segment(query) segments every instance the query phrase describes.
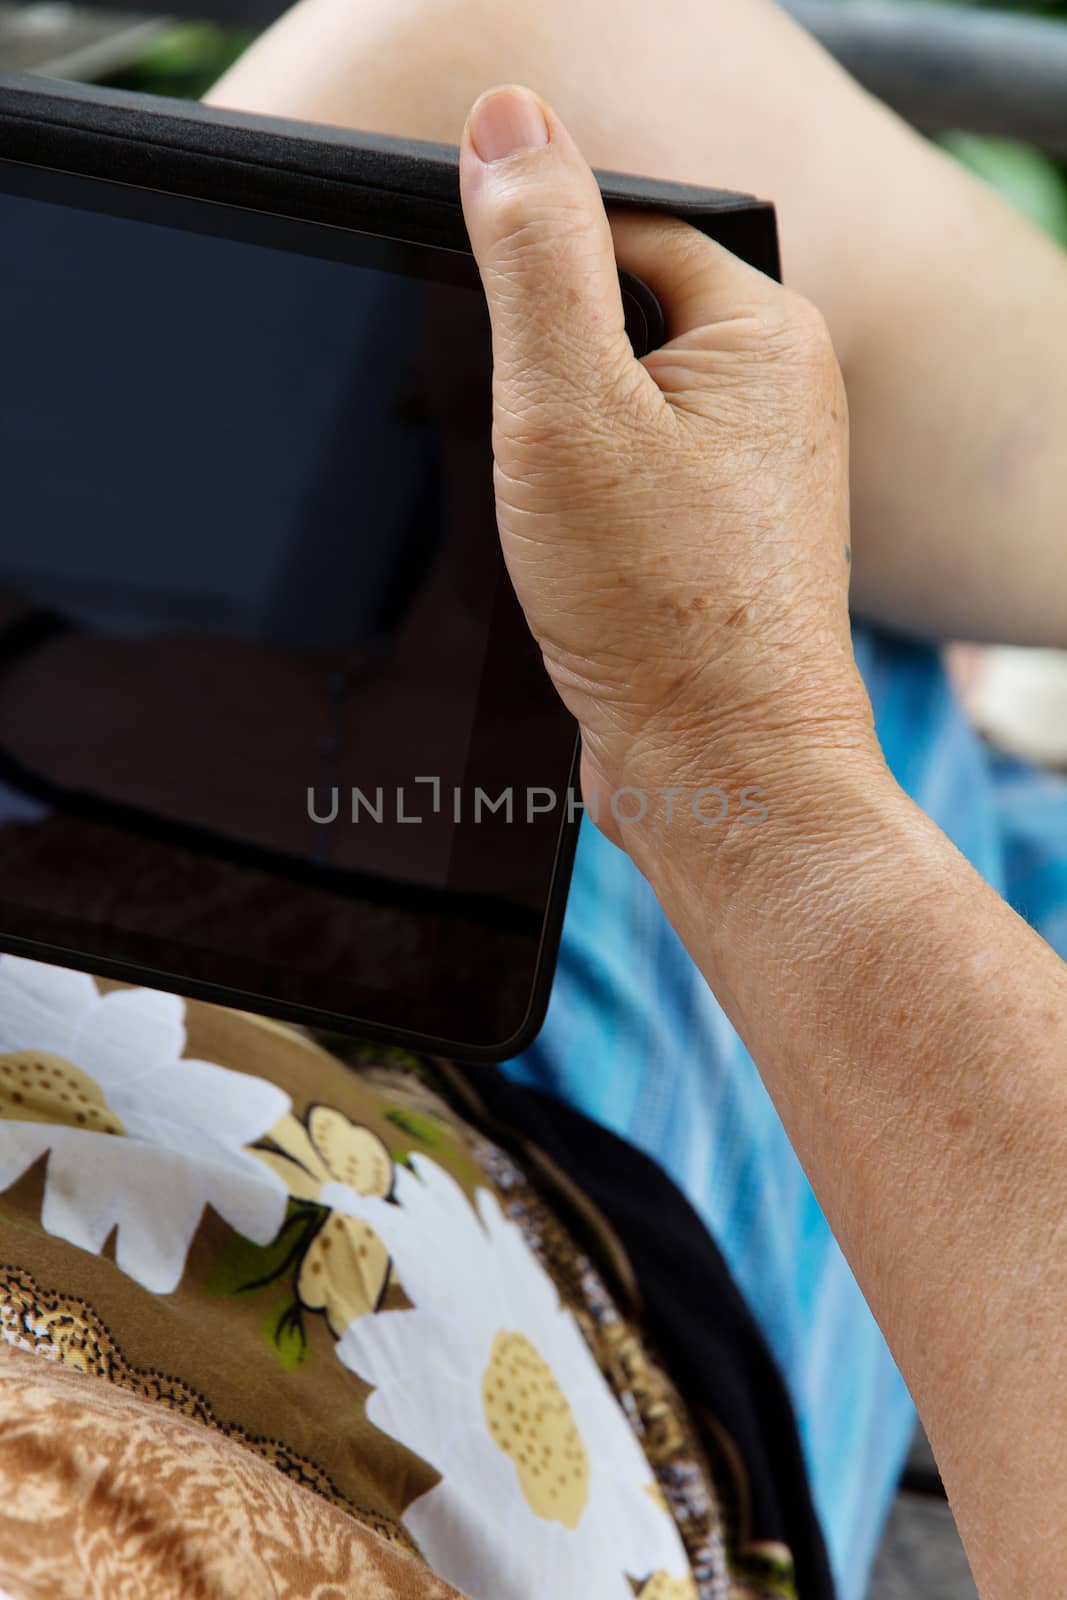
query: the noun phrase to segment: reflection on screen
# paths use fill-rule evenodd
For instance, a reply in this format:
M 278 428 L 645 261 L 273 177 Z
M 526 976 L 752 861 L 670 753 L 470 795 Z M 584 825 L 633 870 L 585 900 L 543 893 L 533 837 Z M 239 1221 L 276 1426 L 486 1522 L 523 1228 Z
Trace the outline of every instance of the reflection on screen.
M 153 819 L 161 828 L 337 869 L 444 885 L 454 836 L 446 805 L 414 827 L 397 820 L 396 791 L 432 775 L 446 793 L 463 781 L 500 569 L 492 514 L 486 317 L 476 282 L 440 282 L 2 192 L 3 293 L 0 297 L 0 754 L 0 823 L 79 810 Z M 369 800 L 360 827 L 350 826 L 353 789 Z

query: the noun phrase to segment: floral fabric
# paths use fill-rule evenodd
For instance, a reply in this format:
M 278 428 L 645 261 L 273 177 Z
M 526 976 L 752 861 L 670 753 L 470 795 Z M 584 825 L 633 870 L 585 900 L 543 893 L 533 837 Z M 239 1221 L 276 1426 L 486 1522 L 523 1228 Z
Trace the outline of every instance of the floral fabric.
M 376 1050 L 348 1064 L 297 1033 L 254 1017 L 0 956 L 0 1335 L 27 1358 L 43 1356 L 74 1379 L 60 1398 L 105 1439 L 94 1378 L 106 1380 L 142 1426 L 181 1446 L 159 1473 L 171 1495 L 168 1538 L 180 1540 L 189 1505 L 212 1501 L 223 1463 L 240 1462 L 239 1485 L 272 1484 L 264 1503 L 300 1530 L 319 1507 L 327 1547 L 346 1526 L 355 1551 L 390 1550 L 426 1575 L 426 1596 L 460 1591 L 471 1600 L 529 1600 L 549 1594 L 592 1600 L 760 1600 L 792 1595 L 787 1553 L 731 1552 L 703 1447 L 675 1391 L 642 1341 L 625 1300 L 625 1263 L 611 1287 L 514 1160 L 460 1114 L 411 1058 Z M 231 1571 L 255 1573 L 278 1535 L 269 1518 Z M 82 1513 L 74 1502 L 54 1541 L 65 1562 L 77 1559 Z M 353 1572 L 291 1591 L 338 1600 L 357 1579 Z M 0 1522 L 0 1585 L 20 1545 L 10 1526 Z M 252 1578 L 225 1577 L 208 1593 L 256 1595 Z M 124 1527 L 118 1493 L 115 1525 L 92 1536 L 102 1550 Z M 209 1562 L 207 1525 L 190 1547 Z M 130 1594 L 168 1591 L 130 1578 Z M 0 1405 L 0 1442 L 14 1423 Z

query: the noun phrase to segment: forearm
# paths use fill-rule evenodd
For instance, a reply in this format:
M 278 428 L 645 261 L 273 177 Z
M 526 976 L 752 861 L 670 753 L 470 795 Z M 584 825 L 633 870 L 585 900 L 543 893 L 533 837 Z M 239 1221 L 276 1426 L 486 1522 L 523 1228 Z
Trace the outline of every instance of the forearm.
M 841 1244 L 888 1338 L 929 1429 L 985 1600 L 1041 1600 L 1058 1591 L 1067 1500 L 1063 1463 L 1067 1420 L 1067 968 L 996 896 L 874 762 L 834 755 L 791 762 L 777 782 L 765 778 L 767 821 L 703 828 L 681 804 L 672 823 L 628 829 L 626 842 L 748 1045 Z

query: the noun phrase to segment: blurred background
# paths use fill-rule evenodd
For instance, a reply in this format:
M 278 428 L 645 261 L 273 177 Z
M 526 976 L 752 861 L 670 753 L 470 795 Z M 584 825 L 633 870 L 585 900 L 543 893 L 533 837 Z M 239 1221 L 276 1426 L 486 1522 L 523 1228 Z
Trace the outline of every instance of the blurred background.
M 1001 192 L 1067 249 L 1067 0 L 1025 5 L 946 4 L 943 0 L 788 0 L 788 6 L 863 83 Z M 96 82 L 161 95 L 198 98 L 283 7 L 268 0 L 177 0 L 166 17 L 107 5 L 71 5 L 64 0 L 0 1 L 0 68 Z M 976 722 L 992 742 L 1051 767 L 1067 770 L 1067 653 L 961 647 L 949 651 L 954 676 Z M 977 1600 L 931 1455 L 921 1436 L 916 1441 L 873 1581 L 870 1600 Z

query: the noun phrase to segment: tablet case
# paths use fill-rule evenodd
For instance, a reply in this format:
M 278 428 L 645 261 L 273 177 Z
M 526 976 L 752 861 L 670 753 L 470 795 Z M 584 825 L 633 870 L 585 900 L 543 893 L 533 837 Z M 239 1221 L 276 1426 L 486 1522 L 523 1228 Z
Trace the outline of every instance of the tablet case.
M 405 237 L 448 248 L 469 249 L 459 198 L 458 149 L 454 146 L 259 116 L 148 95 L 20 75 L 0 74 L 0 157 L 336 225 L 344 225 L 346 211 L 358 200 L 360 227 L 387 233 L 402 206 Z M 612 206 L 671 214 L 690 223 L 769 276 L 781 277 L 774 206 L 749 195 L 597 170 L 603 198 Z M 411 221 L 413 199 L 419 202 L 416 227 Z

